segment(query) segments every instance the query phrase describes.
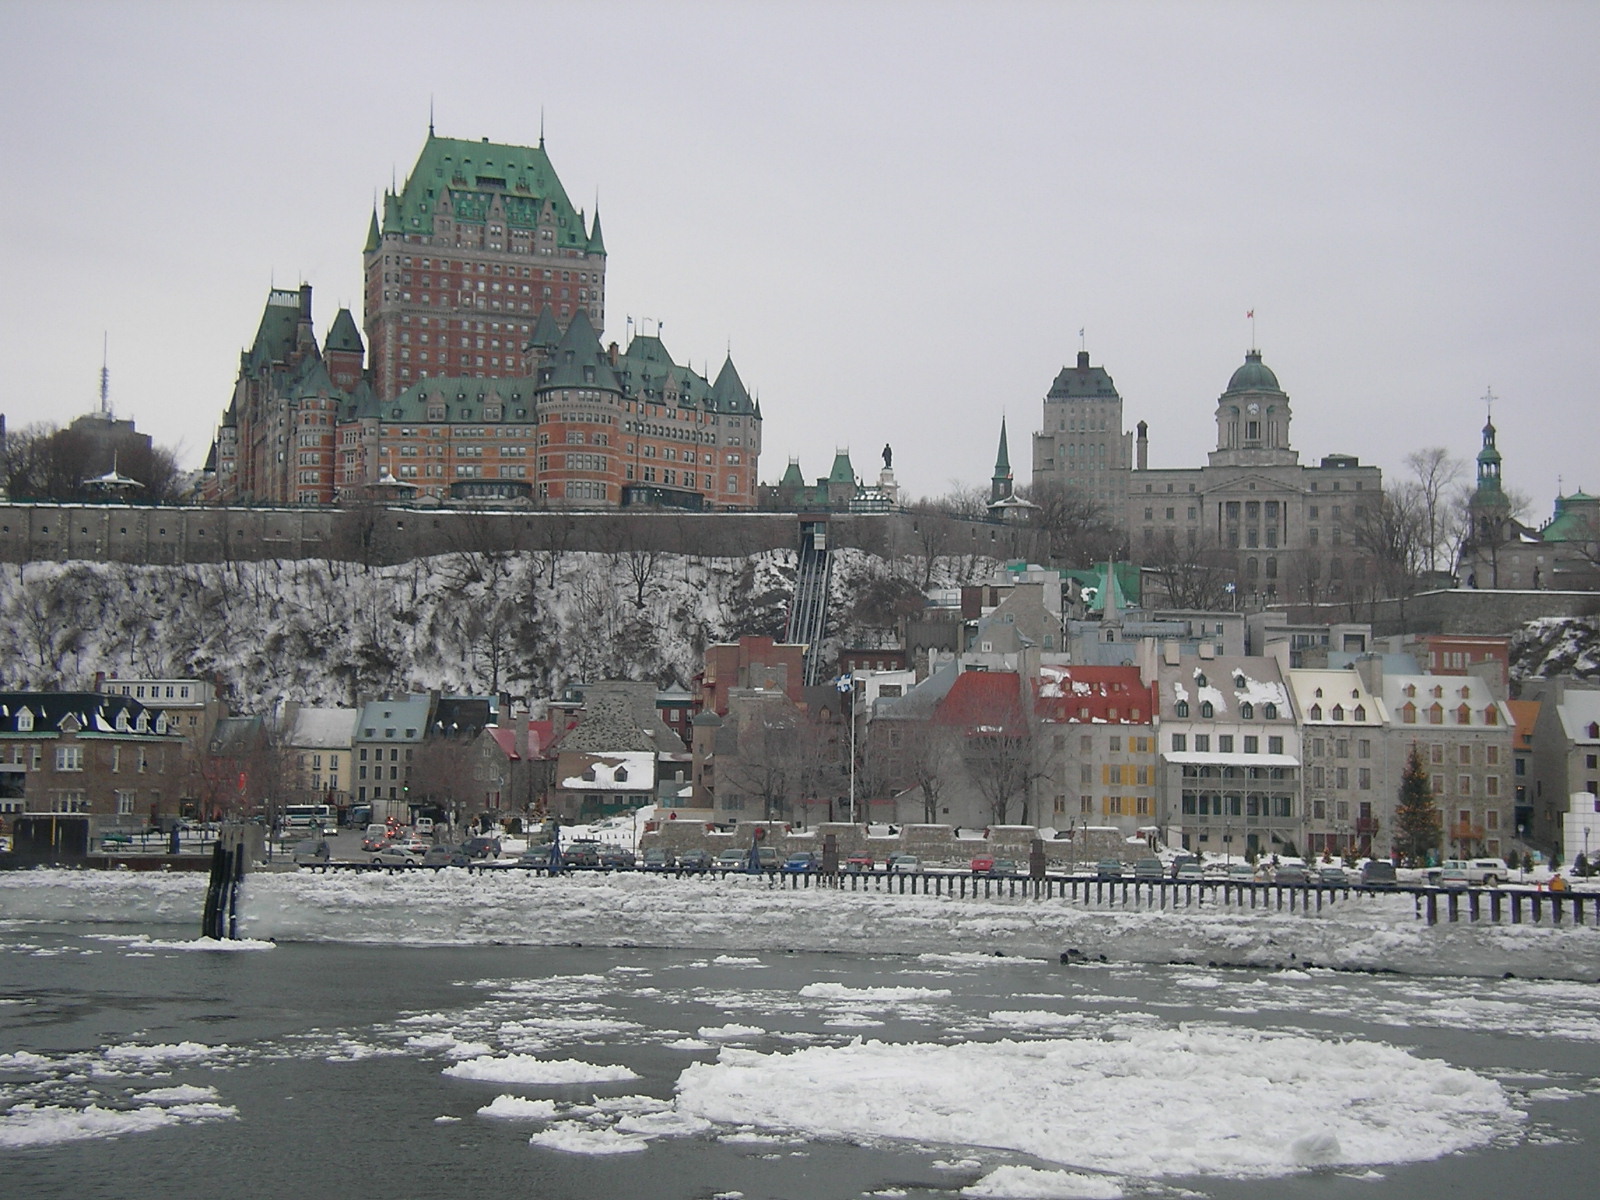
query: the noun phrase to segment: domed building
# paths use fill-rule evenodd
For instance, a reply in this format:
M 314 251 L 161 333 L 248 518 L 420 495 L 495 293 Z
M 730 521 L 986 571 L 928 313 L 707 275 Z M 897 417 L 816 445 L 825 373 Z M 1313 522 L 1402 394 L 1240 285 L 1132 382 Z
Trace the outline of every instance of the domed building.
M 1045 430 L 1035 437 L 1034 481 L 1067 485 L 1121 513 L 1133 559 L 1146 566 L 1195 561 L 1209 553 L 1226 564 L 1240 608 L 1280 601 L 1339 600 L 1350 594 L 1355 566 L 1353 530 L 1382 492 L 1381 470 L 1346 454 L 1327 454 L 1314 465 L 1302 464 L 1290 441 L 1291 400 L 1258 349 L 1250 349 L 1215 402 L 1216 444 L 1204 466 L 1151 469 L 1149 427 L 1141 420 L 1132 439 L 1121 431 L 1122 400 L 1102 368 L 1090 368 L 1087 354 L 1080 353 L 1077 371 L 1064 368 L 1045 400 Z M 1121 448 L 1132 443 L 1132 463 Z

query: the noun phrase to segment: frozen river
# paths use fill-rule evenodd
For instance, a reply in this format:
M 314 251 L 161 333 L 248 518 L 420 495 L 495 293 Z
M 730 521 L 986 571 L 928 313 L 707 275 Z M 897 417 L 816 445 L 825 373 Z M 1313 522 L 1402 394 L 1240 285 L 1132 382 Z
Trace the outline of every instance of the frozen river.
M 1600 1163 L 1600 1011 L 1594 931 L 1426 930 L 1399 910 L 1369 909 L 1333 919 L 1042 912 L 1039 905 L 774 895 L 750 882 L 401 878 L 254 877 L 246 886 L 247 949 L 197 949 L 198 881 L 37 873 L 0 878 L 0 1173 L 9 1194 L 33 1197 L 247 1195 L 637 1197 L 1154 1196 L 1261 1197 L 1486 1196 L 1573 1187 Z M 1343 963 L 1393 975 L 1302 966 L 1376 953 L 1382 943 L 1396 962 Z M 1044 949 L 1082 948 L 1092 961 L 1067 967 Z M 1426 970 L 1430 943 L 1452 970 Z

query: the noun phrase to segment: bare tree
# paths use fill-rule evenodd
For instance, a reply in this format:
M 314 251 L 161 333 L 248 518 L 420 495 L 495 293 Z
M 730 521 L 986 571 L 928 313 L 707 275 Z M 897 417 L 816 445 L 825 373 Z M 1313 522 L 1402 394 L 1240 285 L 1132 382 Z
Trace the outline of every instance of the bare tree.
M 1432 559 L 1433 551 L 1428 539 L 1428 500 L 1419 484 L 1406 482 L 1387 490 L 1352 512 L 1350 526 L 1352 541 L 1370 569 L 1363 573 L 1373 600 L 1391 597 L 1404 599 L 1415 591 L 1418 577 Z
M 1177 545 L 1176 540 L 1163 539 L 1140 556 L 1142 565 L 1153 572 L 1155 582 L 1166 597 L 1167 604 L 1174 608 L 1213 612 L 1229 605 L 1228 585 L 1235 582 L 1237 575 L 1237 556 L 1222 548 L 1213 537 L 1203 537 L 1194 547 Z
M 1045 534 L 1048 558 L 1052 564 L 1081 569 L 1127 554 L 1127 539 L 1102 506 L 1076 488 L 1058 483 L 1041 483 L 1017 492 L 1036 506 L 1032 523 Z
M 1446 448 L 1435 446 L 1416 450 L 1406 456 L 1405 465 L 1411 474 L 1422 525 L 1422 542 L 1425 553 L 1422 570 L 1438 571 L 1441 555 L 1449 562 L 1450 497 L 1466 470 L 1464 461 L 1449 454 Z

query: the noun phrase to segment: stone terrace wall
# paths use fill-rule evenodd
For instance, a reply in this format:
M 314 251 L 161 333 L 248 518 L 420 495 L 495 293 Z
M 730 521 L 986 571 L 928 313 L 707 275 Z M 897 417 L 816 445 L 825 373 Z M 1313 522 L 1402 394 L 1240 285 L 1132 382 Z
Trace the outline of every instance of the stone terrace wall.
M 831 546 L 855 548 L 884 557 L 907 557 L 919 552 L 919 522 L 938 520 L 948 527 L 937 551 L 942 555 L 973 554 L 1002 559 L 1036 558 L 1036 533 L 1025 527 L 897 512 L 881 514 L 708 513 L 648 511 L 602 512 L 524 511 L 366 506 L 355 508 L 225 508 L 0 503 L 0 562 L 88 560 L 150 565 L 319 558 L 382 565 L 450 552 L 589 551 L 618 554 L 641 550 L 723 557 L 797 546 L 801 524 L 826 520 Z

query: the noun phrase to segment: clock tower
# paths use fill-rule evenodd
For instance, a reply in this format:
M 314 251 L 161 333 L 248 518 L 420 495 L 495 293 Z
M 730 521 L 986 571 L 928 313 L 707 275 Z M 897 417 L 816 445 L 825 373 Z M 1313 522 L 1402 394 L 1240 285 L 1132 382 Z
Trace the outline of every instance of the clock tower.
M 1212 466 L 1288 466 L 1298 464 L 1298 454 L 1289 444 L 1290 404 L 1275 375 L 1263 362 L 1260 351 L 1253 349 L 1247 353 L 1245 363 L 1235 371 L 1216 405 L 1217 449 L 1208 455 Z

